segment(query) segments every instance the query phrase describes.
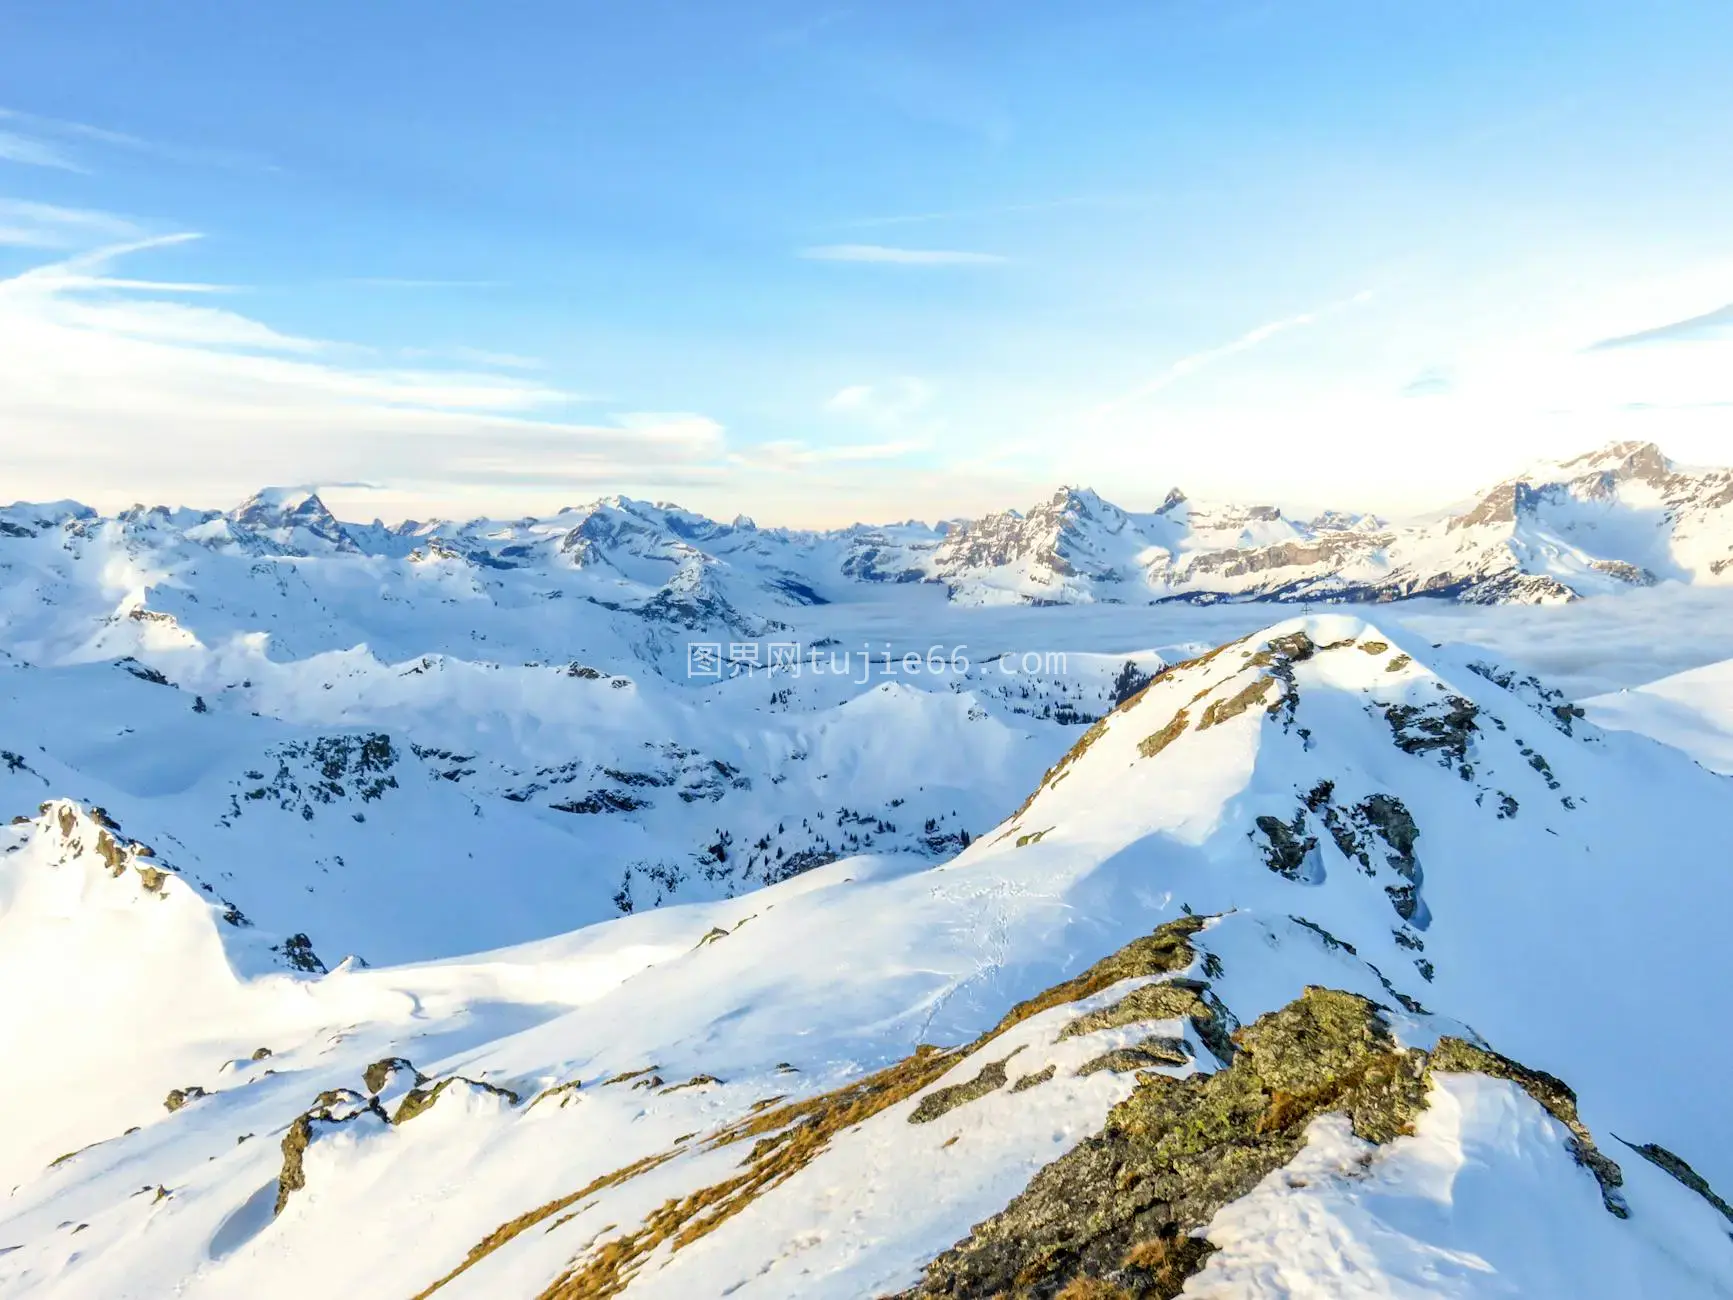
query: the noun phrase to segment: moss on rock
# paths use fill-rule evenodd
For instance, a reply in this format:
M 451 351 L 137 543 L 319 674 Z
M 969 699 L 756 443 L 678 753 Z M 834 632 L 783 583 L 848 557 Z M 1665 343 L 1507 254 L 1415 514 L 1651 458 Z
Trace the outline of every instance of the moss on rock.
M 1120 1073 L 1164 1067 L 1184 1067 L 1189 1065 L 1193 1058 L 1190 1050 L 1182 1039 L 1166 1036 L 1152 1036 L 1131 1047 L 1112 1049 L 1083 1064 L 1077 1071 L 1077 1077 L 1085 1077 L 1101 1071 Z
M 987 1037 L 991 1037 L 1043 1011 L 1092 996 L 1123 980 L 1183 972 L 1197 959 L 1189 939 L 1204 928 L 1206 917 L 1187 915 L 1163 924 L 1149 935 L 1139 937 L 1076 976 L 1012 1007 Z
M 368 1092 L 376 1095 L 384 1090 L 390 1083 L 394 1075 L 400 1072 L 410 1075 L 418 1086 L 426 1081 L 426 1077 L 405 1057 L 387 1057 L 372 1063 L 363 1071 L 363 1080 Z
M 1524 1066 L 1489 1049 L 1452 1037 L 1443 1037 L 1430 1054 L 1430 1068 L 1435 1071 L 1477 1073 L 1514 1082 L 1568 1130 L 1571 1136 L 1571 1151 L 1578 1163 L 1589 1170 L 1599 1184 L 1606 1209 L 1620 1217 L 1628 1217 L 1628 1210 L 1619 1191 L 1624 1179 L 1618 1164 L 1600 1152 L 1590 1132 L 1578 1117 L 1575 1092 L 1557 1077 Z
M 185 1088 L 172 1089 L 167 1095 L 164 1102 L 165 1109 L 172 1113 L 178 1111 L 191 1102 L 209 1095 L 202 1086 L 192 1085 Z
M 1019 1093 L 1038 1086 L 1043 1083 L 1050 1081 L 1056 1074 L 1056 1066 L 1050 1063 L 1040 1070 L 1022 1076 L 1012 1084 L 1010 1091 L 1014 1093 Z
M 1138 747 L 1139 754 L 1145 758 L 1153 758 L 1184 733 L 1189 723 L 1189 713 L 1182 707 L 1165 726 L 1140 741 Z
M 1008 1057 L 985 1064 L 972 1080 L 936 1089 L 924 1096 L 908 1117 L 908 1122 L 914 1124 L 931 1122 L 959 1106 L 978 1099 L 1005 1085 L 1008 1077 L 1007 1064 L 1014 1051 Z
M 417 1085 L 404 1095 L 391 1119 L 392 1124 L 400 1126 L 431 1108 L 442 1094 L 452 1085 L 460 1082 L 480 1090 L 503 1097 L 512 1106 L 518 1105 L 520 1098 L 515 1092 L 490 1084 L 458 1075 L 452 1075 L 440 1080 L 430 1088 Z
M 1621 1138 L 1621 1142 L 1701 1197 L 1728 1220 L 1733 1223 L 1733 1207 L 1716 1193 L 1708 1182 L 1683 1159 L 1667 1149 L 1655 1143 L 1632 1144 Z
M 1231 697 L 1211 702 L 1200 717 L 1197 730 L 1203 731 L 1238 716 L 1262 702 L 1276 684 L 1276 678 L 1268 675 L 1260 675 Z
M 1115 1286 L 1131 1297 L 1174 1296 L 1211 1250 L 1206 1242 L 1181 1245 L 1223 1205 L 1242 1196 L 1266 1174 L 1290 1160 L 1303 1143 L 1306 1122 L 1327 1109 L 1347 1110 L 1360 1135 L 1383 1141 L 1408 1124 L 1424 1102 L 1423 1055 L 1397 1048 L 1373 1003 L 1349 994 L 1310 988 L 1300 999 L 1239 1032 L 1242 1050 L 1223 1071 L 1181 1078 L 1143 1073 L 1132 1096 L 1111 1111 L 1103 1130 L 1039 1172 L 1021 1196 L 930 1265 L 925 1279 L 904 1297 L 1055 1297 L 1082 1280 Z M 1145 1241 L 1161 1244 L 1132 1254 Z
M 1058 1034 L 1059 1042 L 1080 1035 L 1140 1022 L 1185 1019 L 1214 1014 L 1199 995 L 1207 986 L 1200 981 L 1178 979 L 1172 981 L 1150 984 L 1137 988 L 1113 1004 L 1081 1015 L 1069 1022 Z

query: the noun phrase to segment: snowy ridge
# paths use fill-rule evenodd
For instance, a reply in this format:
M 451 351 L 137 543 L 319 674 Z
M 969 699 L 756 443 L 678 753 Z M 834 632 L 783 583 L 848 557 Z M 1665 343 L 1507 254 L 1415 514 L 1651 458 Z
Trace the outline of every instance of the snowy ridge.
M 1541 684 L 1477 652 L 1428 648 L 1346 616 L 1291 620 L 1166 669 L 1076 739 L 1015 812 L 939 866 L 914 854 L 848 857 L 755 892 L 665 908 L 475 958 L 317 973 L 245 971 L 190 931 L 168 945 L 191 963 L 147 1037 L 137 1083 L 98 1077 L 110 1026 L 137 1002 L 95 956 L 81 983 L 48 945 L 6 972 L 35 986 L 37 1018 L 7 1027 L 26 1057 L 48 1058 L 77 1000 L 92 1021 L 87 1066 L 68 1096 L 53 1081 L 5 1104 L 29 1108 L 0 1155 L 16 1190 L 0 1210 L 0 1295 L 78 1296 L 350 1293 L 362 1277 L 380 1295 L 931 1296 L 1365 1294 L 1715 1296 L 1733 1291 L 1732 1150 L 1713 1081 L 1726 1075 L 1723 1037 L 1656 1017 L 1657 997 L 1716 1027 L 1733 1014 L 1719 931 L 1729 888 L 1721 859 L 1733 793 L 1682 754 L 1602 729 Z M 91 884 L 115 881 L 87 814 L 61 803 L 11 830 L 0 858 L 0 925 L 41 923 L 40 882 L 73 860 Z M 225 923 L 194 887 L 128 905 L 120 923 L 143 936 L 183 925 L 214 936 Z
M 1454 513 L 1425 524 L 1396 527 L 1375 515 L 1337 512 L 1298 520 L 1269 505 L 1203 505 L 1175 490 L 1151 513 L 1128 512 L 1087 489 L 1066 487 L 1026 512 L 1009 511 L 935 528 L 914 522 L 817 532 L 760 528 L 744 517 L 725 524 L 673 506 L 614 496 L 539 519 L 341 524 L 310 489 L 267 489 L 229 512 L 134 508 L 109 521 L 74 503 L 0 508 L 0 547 L 36 591 L 89 600 L 91 576 L 69 572 L 66 560 L 99 548 L 129 557 L 131 608 L 171 629 L 217 556 L 244 575 L 233 596 L 249 608 L 383 586 L 383 597 L 409 611 L 435 606 L 481 607 L 507 623 L 541 611 L 564 623 L 575 605 L 631 615 L 611 621 L 635 655 L 666 666 L 683 632 L 757 638 L 786 627 L 791 610 L 870 598 L 864 589 L 882 583 L 934 583 L 963 605 L 1245 600 L 1375 602 L 1428 594 L 1474 603 L 1549 603 L 1672 580 L 1712 585 L 1733 579 L 1733 470 L 1681 470 L 1651 444 L 1623 443 L 1502 482 Z M 127 575 L 103 570 L 104 597 L 117 594 Z

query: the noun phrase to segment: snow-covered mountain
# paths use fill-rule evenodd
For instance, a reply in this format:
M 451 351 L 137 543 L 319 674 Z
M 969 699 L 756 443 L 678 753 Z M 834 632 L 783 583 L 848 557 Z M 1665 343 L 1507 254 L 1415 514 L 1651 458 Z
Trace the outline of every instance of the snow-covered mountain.
M 960 525 L 934 550 L 921 575 L 947 582 L 954 598 L 977 603 L 1239 599 L 1320 602 L 1381 602 L 1428 594 L 1477 603 L 1548 603 L 1668 580 L 1723 583 L 1733 565 L 1733 470 L 1680 471 L 1651 444 L 1624 443 L 1501 482 L 1464 507 L 1423 525 L 1395 527 L 1375 516 L 1330 512 L 1310 520 L 1290 519 L 1275 507 L 1205 507 L 1189 501 L 1176 489 L 1153 514 L 1130 514 L 1087 490 L 1064 489 L 1026 514 L 1009 512 Z
M 647 912 L 477 957 L 319 973 L 225 918 L 226 900 L 88 804 L 50 798 L 0 842 L 0 975 L 19 995 L 0 1003 L 8 1059 L 54 1064 L 0 1073 L 0 1109 L 19 1117 L 0 1143 L 0 1295 L 777 1296 L 1724 1295 L 1733 1287 L 1733 1148 L 1721 1096 L 1733 995 L 1721 941 L 1730 787 L 1676 751 L 1595 725 L 1538 682 L 1473 652 L 1414 645 L 1353 618 L 1293 619 L 1167 669 L 1076 738 L 1009 816 L 941 865 L 909 855 L 852 856 L 740 897 Z
M 247 600 L 271 600 L 258 589 L 308 581 L 359 587 L 385 581 L 389 599 L 411 605 L 477 603 L 526 612 L 563 599 L 633 613 L 629 638 L 644 647 L 665 647 L 672 631 L 762 638 L 787 622 L 787 610 L 863 599 L 875 584 L 933 583 L 965 605 L 1188 601 L 1381 602 L 1426 594 L 1475 603 L 1549 603 L 1669 580 L 1713 584 L 1733 581 L 1733 470 L 1680 470 L 1650 444 L 1624 443 L 1501 482 L 1459 509 L 1422 524 L 1396 526 L 1375 515 L 1332 511 L 1310 519 L 1292 519 L 1274 506 L 1201 505 L 1174 489 L 1154 512 L 1128 512 L 1085 488 L 1063 488 L 1035 507 L 930 527 L 916 522 L 819 532 L 760 528 L 744 516 L 724 524 L 673 506 L 613 497 L 538 519 L 342 524 L 309 490 L 270 489 L 228 512 L 134 508 L 108 520 L 73 502 L 0 508 L 0 543 L 45 541 L 49 552 L 119 548 L 134 562 L 136 601 L 153 615 L 179 616 L 174 588 L 197 590 L 201 556 L 249 560 Z M 5 563 L 13 570 L 31 549 L 7 544 Z M 111 574 L 104 599 L 123 581 Z
M 1733 982 L 1722 939 L 1728 787 L 1724 664 L 1576 705 L 1502 652 L 1455 643 L 1505 628 L 1573 673 L 1608 637 L 1689 619 L 1695 656 L 1653 654 L 1673 668 L 1733 654 L 1721 593 L 1733 476 L 1676 471 L 1649 448 L 1623 447 L 1527 476 L 1425 526 L 1168 500 L 1139 516 L 1081 490 L 976 522 L 792 533 L 621 498 L 519 521 L 342 523 L 307 489 L 266 491 L 230 512 L 135 508 L 110 518 L 70 502 L 0 508 L 0 1115 L 0 1297 L 367 1295 L 1102 1298 L 1279 1295 L 1733 1295 L 1733 1139 L 1719 1105 Z M 1334 614 L 1281 621 L 1269 601 L 1380 600 L 1377 625 Z

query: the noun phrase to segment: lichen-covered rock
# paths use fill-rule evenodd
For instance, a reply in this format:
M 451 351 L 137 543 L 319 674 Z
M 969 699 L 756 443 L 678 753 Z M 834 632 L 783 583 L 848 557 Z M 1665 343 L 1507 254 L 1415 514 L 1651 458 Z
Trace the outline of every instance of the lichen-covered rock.
M 1186 1067 L 1192 1062 L 1192 1053 L 1183 1040 L 1167 1036 L 1152 1036 L 1133 1046 L 1113 1049 L 1084 1063 L 1076 1072 L 1080 1078 L 1101 1071 L 1120 1073 L 1164 1067 Z
M 1209 1247 L 1183 1247 L 1180 1243 L 1301 1148 L 1306 1122 L 1326 1110 L 1347 1110 L 1362 1136 L 1384 1141 L 1407 1124 L 1424 1103 L 1423 1055 L 1398 1049 L 1373 1003 L 1347 994 L 1311 988 L 1294 1003 L 1239 1031 L 1240 1052 L 1225 1070 L 1182 1078 L 1143 1073 L 1133 1094 L 1109 1113 L 1105 1128 L 1038 1173 L 1021 1196 L 930 1265 L 925 1279 L 905 1297 L 1052 1297 L 1079 1278 L 1104 1281 L 1136 1296 L 1177 1296 L 1179 1288 L 1151 1282 L 1149 1270 L 1126 1270 L 1126 1259 L 1141 1242 L 1166 1243 L 1191 1257 L 1178 1283 L 1201 1263 Z
M 1019 1093 L 1040 1085 L 1051 1080 L 1056 1075 L 1056 1065 L 1051 1063 L 1037 1071 L 1022 1076 L 1013 1083 L 1010 1090 L 1013 1093 Z
M 1111 1111 L 1102 1130 L 1039 1172 L 1021 1195 L 929 1265 L 924 1280 L 897 1300 L 1066 1300 L 1089 1297 L 1172 1300 L 1215 1248 L 1201 1234 L 1221 1207 L 1241 1197 L 1300 1151 L 1310 1122 L 1324 1113 L 1345 1114 L 1358 1138 L 1380 1145 L 1408 1132 L 1426 1104 L 1432 1071 L 1475 1071 L 1516 1083 L 1569 1130 L 1572 1153 L 1599 1182 L 1607 1209 L 1623 1216 L 1618 1166 L 1601 1154 L 1576 1115 L 1574 1094 L 1558 1080 L 1460 1039 L 1443 1038 L 1431 1053 L 1397 1045 L 1378 1007 L 1362 996 L 1310 987 L 1298 999 L 1237 1032 L 1239 1051 L 1227 1067 L 1208 1075 L 1172 1076 L 1143 1071 L 1131 1096 Z
M 1491 1050 L 1453 1037 L 1442 1038 L 1430 1055 L 1430 1068 L 1437 1071 L 1478 1073 L 1516 1083 L 1571 1133 L 1572 1155 L 1597 1178 L 1607 1210 L 1622 1218 L 1629 1213 L 1619 1189 L 1624 1178 L 1618 1165 L 1598 1149 L 1594 1139 L 1578 1115 L 1574 1090 L 1552 1075 L 1528 1068 Z
M 1189 716 L 1186 709 L 1181 708 L 1167 724 L 1157 731 L 1139 742 L 1138 749 L 1141 756 L 1147 758 L 1153 758 L 1184 733 L 1189 723 Z
M 1209 1016 L 1214 1014 L 1199 995 L 1207 986 L 1201 981 L 1177 979 L 1139 987 L 1111 1005 L 1077 1016 L 1062 1029 L 1058 1037 L 1061 1041 L 1080 1035 L 1147 1021 L 1175 1020 Z
M 1262 702 L 1276 684 L 1275 676 L 1260 675 L 1233 695 L 1210 703 L 1204 710 L 1198 723 L 1198 730 L 1203 731 L 1236 717 Z
M 1700 1196 L 1728 1220 L 1733 1223 L 1733 1206 L 1718 1195 L 1707 1181 L 1683 1159 L 1667 1149 L 1655 1143 L 1633 1144 L 1620 1139 L 1624 1144 Z
M 452 1075 L 440 1080 L 430 1088 L 418 1086 L 410 1090 L 399 1103 L 396 1111 L 391 1118 L 391 1123 L 400 1126 L 431 1108 L 442 1094 L 455 1084 L 463 1084 L 470 1088 L 503 1097 L 509 1105 L 516 1106 L 521 1100 L 515 1092 L 490 1084 L 458 1075 Z
M 930 1122 L 959 1106 L 978 1099 L 1003 1086 L 1007 1081 L 1007 1063 L 1010 1057 L 985 1064 L 972 1080 L 936 1089 L 924 1096 L 908 1117 L 908 1122 L 916 1124 Z
M 387 1057 L 372 1063 L 363 1071 L 363 1080 L 368 1092 L 377 1095 L 385 1091 L 401 1075 L 408 1075 L 417 1086 L 425 1082 L 427 1078 L 405 1057 Z
M 281 1214 L 292 1194 L 306 1186 L 304 1161 L 307 1149 L 324 1132 L 350 1124 L 368 1114 L 383 1122 L 386 1118 L 376 1099 L 364 1096 L 349 1089 L 332 1089 L 321 1093 L 310 1108 L 292 1121 L 281 1143 L 282 1159 L 273 1214 Z
M 1088 968 L 1084 972 L 1012 1007 L 988 1038 L 1047 1009 L 1087 998 L 1125 980 L 1184 972 L 1198 959 L 1189 939 L 1205 927 L 1206 917 L 1187 915 L 1163 924 L 1149 935 L 1139 937 Z
M 181 1109 L 190 1102 L 209 1095 L 206 1089 L 196 1084 L 185 1088 L 178 1088 L 170 1091 L 167 1095 L 164 1102 L 165 1109 L 172 1113 Z

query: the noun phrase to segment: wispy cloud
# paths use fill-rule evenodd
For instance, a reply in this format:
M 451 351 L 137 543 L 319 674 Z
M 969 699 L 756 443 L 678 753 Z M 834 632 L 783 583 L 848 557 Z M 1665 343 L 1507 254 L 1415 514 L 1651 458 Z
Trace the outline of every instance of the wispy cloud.
M 23 200 L 0 198 L 0 245 L 44 249 L 73 249 L 96 243 L 142 238 L 143 230 L 131 220 L 97 210 L 71 208 Z
M 1605 339 L 1591 345 L 1588 351 L 1603 351 L 1652 344 L 1711 340 L 1733 335 L 1733 304 L 1728 304 L 1709 312 L 1629 334 Z
M 916 249 L 869 244 L 838 244 L 813 247 L 800 250 L 799 257 L 809 260 L 840 262 L 930 266 L 951 265 L 976 265 L 1000 263 L 1008 260 L 1001 256 L 984 252 L 940 249 Z
M 247 171 L 277 171 L 275 166 L 251 155 L 224 149 L 182 145 L 142 138 L 134 134 L 87 123 L 58 118 L 0 106 L 0 122 L 12 123 L 13 130 L 0 130 L 0 158 L 81 172 L 90 170 L 66 146 L 70 143 L 142 154 L 177 163 Z M 14 141 L 26 157 L 7 153 L 7 140 Z
M 28 128 L 60 135 L 74 136 L 106 144 L 135 148 L 148 148 L 150 143 L 130 134 L 79 122 L 31 113 L 9 108 L 0 108 L 0 120 L 11 121 Z
M 863 464 L 898 460 L 927 448 L 923 440 L 905 439 L 871 444 L 845 444 L 814 446 L 800 441 L 777 441 L 746 448 L 729 456 L 729 461 L 737 465 L 783 471 L 792 471 L 827 465 Z
M 1284 333 L 1313 325 L 1338 311 L 1369 301 L 1374 295 L 1368 290 L 1320 308 L 1261 324 L 1225 344 L 1188 355 L 1174 362 L 1148 381 L 1125 393 L 1094 408 L 1090 414 L 1097 417 L 1109 415 L 1157 394 L 1186 378 L 1235 355 L 1249 351 Z
M 579 422 L 556 417 L 572 394 L 474 361 L 464 369 L 385 369 L 353 363 L 376 352 L 333 341 L 289 335 L 247 315 L 184 300 L 185 291 L 220 287 L 113 275 L 120 260 L 164 253 L 197 237 L 182 233 L 103 246 L 0 280 L 0 450 L 15 490 L 54 497 L 71 492 L 206 501 L 239 498 L 261 482 L 386 482 L 428 498 L 465 496 L 473 484 L 548 487 L 704 484 L 728 472 L 723 428 L 702 414 L 631 412 Z
M 887 426 L 904 422 L 927 408 L 933 398 L 933 387 L 926 381 L 914 376 L 904 376 L 875 383 L 849 385 L 837 391 L 824 404 L 825 410 L 834 415 L 847 417 L 863 422 Z
M 0 130 L 0 160 L 35 166 L 78 172 L 85 171 L 70 155 L 53 143 L 7 130 Z

